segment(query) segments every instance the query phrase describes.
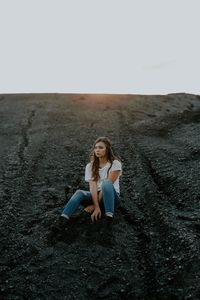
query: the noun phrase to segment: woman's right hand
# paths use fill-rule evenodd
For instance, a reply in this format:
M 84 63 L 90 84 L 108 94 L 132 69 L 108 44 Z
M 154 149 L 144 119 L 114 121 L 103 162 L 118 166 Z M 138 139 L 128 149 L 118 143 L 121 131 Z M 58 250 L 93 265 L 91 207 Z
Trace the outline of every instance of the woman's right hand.
M 93 204 L 88 206 L 83 210 L 89 213 L 92 213 L 93 212 L 95 208 Z

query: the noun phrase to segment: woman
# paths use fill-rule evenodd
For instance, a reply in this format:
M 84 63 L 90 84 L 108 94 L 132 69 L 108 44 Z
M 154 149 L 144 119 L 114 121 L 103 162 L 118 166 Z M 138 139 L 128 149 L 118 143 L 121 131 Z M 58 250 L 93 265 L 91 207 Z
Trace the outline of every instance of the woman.
M 100 137 L 94 142 L 90 156 L 90 162 L 86 165 L 85 172 L 85 181 L 89 183 L 89 191 L 81 190 L 77 190 L 73 195 L 65 206 L 63 211 L 60 217 L 59 223 L 60 227 L 64 227 L 67 225 L 68 221 L 72 215 L 77 209 L 81 205 L 85 207 L 84 210 L 91 214 L 92 221 L 100 219 L 102 216 L 102 211 L 105 211 L 105 217 L 110 219 L 114 217 L 114 212 L 119 205 L 120 201 L 120 197 L 119 178 L 122 174 L 122 165 L 120 160 L 114 153 L 109 139 L 105 137 Z

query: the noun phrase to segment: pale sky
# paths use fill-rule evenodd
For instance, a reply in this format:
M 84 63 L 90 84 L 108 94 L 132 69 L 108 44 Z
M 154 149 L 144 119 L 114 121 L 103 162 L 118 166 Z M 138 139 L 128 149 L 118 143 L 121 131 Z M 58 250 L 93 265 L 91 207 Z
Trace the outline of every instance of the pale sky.
M 163 94 L 181 92 L 200 94 L 200 0 L 62 0 L 0 0 L 0 93 L 54 93 L 103 93 L 126 94 Z

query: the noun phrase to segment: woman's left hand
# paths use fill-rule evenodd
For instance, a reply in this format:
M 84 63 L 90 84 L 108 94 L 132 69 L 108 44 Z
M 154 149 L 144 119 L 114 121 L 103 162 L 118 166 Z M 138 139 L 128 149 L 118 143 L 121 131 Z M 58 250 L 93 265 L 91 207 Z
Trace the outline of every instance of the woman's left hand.
M 101 217 L 101 211 L 100 207 L 96 207 L 93 212 L 91 216 L 92 221 L 93 223 L 94 219 L 97 221 L 99 216 L 100 219 Z

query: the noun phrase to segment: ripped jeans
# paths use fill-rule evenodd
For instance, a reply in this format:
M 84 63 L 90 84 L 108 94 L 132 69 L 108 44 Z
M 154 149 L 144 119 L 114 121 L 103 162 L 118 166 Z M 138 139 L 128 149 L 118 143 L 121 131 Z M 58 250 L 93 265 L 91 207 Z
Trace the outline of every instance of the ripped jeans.
M 116 210 L 120 203 L 120 199 L 119 194 L 115 189 L 111 181 L 107 180 L 106 180 L 102 182 L 101 190 L 102 192 L 102 199 L 100 203 L 100 206 L 101 210 L 105 211 L 105 214 L 110 214 L 113 216 Z M 69 200 L 67 204 L 66 204 L 62 213 L 62 217 L 63 216 L 67 218 L 70 218 L 72 214 L 76 211 L 80 204 L 84 207 L 88 206 L 93 204 L 92 197 L 91 193 L 89 191 L 81 190 L 77 190 Z

